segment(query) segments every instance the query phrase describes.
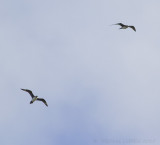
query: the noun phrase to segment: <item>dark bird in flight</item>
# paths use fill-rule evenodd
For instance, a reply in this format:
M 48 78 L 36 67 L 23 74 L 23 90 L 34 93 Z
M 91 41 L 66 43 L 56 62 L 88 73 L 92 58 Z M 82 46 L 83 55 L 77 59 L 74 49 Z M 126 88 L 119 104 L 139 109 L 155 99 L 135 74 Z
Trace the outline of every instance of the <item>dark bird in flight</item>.
M 126 25 L 125 25 L 121 23 L 116 23 L 118 24 L 112 24 L 115 25 L 120 25 L 122 27 L 119 29 L 127 29 L 128 27 L 132 29 L 136 32 L 136 30 L 134 26 Z
M 30 102 L 31 105 L 34 101 L 41 101 L 47 106 L 48 106 L 47 102 L 42 98 L 38 98 L 38 96 L 34 96 L 31 90 L 25 89 L 20 89 L 27 92 L 28 92 L 32 98 L 32 100 Z

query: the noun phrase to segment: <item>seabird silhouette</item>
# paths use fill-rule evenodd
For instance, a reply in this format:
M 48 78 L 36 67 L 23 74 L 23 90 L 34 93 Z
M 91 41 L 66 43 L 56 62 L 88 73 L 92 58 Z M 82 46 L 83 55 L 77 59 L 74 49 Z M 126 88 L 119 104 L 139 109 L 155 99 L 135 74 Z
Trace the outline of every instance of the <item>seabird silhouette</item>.
M 32 98 L 32 100 L 30 102 L 31 105 L 34 101 L 38 100 L 36 101 L 41 101 L 47 106 L 48 106 L 47 102 L 42 98 L 38 98 L 38 96 L 34 96 L 31 90 L 25 89 L 20 89 L 27 92 L 28 92 Z
M 118 24 L 112 24 L 115 25 L 120 25 L 122 27 L 119 29 L 127 29 L 129 27 L 135 31 L 136 33 L 136 30 L 134 26 L 126 25 L 125 25 L 121 23 L 116 23 Z

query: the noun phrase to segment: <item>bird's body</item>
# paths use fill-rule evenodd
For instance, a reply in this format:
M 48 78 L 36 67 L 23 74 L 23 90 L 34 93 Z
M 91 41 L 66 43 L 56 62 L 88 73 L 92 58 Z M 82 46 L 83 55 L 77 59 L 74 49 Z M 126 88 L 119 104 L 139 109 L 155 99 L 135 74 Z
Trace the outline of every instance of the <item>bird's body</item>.
M 34 101 L 41 101 L 47 106 L 48 106 L 47 102 L 42 98 L 38 98 L 38 96 L 34 96 L 31 90 L 25 89 L 20 89 L 27 92 L 28 92 L 32 98 L 32 100 L 30 102 L 31 105 Z
M 136 32 L 136 30 L 134 26 L 126 25 L 125 25 L 121 23 L 118 23 L 113 25 L 120 25 L 122 27 L 119 29 L 127 29 L 128 27 L 132 29 Z
M 38 97 L 36 96 L 34 97 L 33 97 L 30 103 L 31 104 L 35 101 L 36 101 Z

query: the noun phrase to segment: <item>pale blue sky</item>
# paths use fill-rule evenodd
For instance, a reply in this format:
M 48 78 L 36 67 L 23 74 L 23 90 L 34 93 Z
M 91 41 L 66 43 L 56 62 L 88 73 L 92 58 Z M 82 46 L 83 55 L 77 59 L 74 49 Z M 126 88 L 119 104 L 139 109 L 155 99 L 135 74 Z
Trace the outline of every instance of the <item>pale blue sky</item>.
M 160 2 L 157 0 L 150 1 L 142 0 L 81 0 L 82 1 L 64 0 L 22 0 L 2 0 L 0 3 L 0 37 L 1 41 L 0 46 L 0 72 L 1 76 L 0 87 L 1 96 L 0 115 L 0 145 L 104 145 L 112 144 L 117 145 L 122 144 L 142 144 L 159 145 L 160 129 L 160 68 L 160 22 L 159 18 L 160 10 Z M 49 107 L 40 102 L 36 102 L 31 105 L 29 103 L 31 99 L 28 94 L 20 90 L 20 88 L 31 89 L 35 95 L 46 99 L 48 103 Z M 134 25 L 138 31 L 136 33 L 131 29 L 119 30 L 119 26 L 111 26 L 111 24 L 120 22 L 130 25 Z

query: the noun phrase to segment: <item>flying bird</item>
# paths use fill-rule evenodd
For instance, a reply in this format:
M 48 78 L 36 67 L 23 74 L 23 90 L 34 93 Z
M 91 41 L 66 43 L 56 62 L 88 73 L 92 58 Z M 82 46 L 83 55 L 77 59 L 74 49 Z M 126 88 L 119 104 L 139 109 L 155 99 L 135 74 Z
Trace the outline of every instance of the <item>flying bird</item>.
M 38 96 L 34 96 L 31 90 L 25 89 L 20 89 L 27 92 L 28 92 L 32 98 L 32 100 L 30 102 L 31 105 L 34 101 L 41 101 L 47 106 L 48 106 L 47 102 L 42 98 L 38 98 Z
M 116 23 L 118 24 L 112 24 L 115 25 L 120 25 L 122 27 L 119 29 L 127 29 L 128 27 L 132 29 L 136 32 L 136 30 L 134 26 L 126 25 L 125 25 L 121 23 Z

